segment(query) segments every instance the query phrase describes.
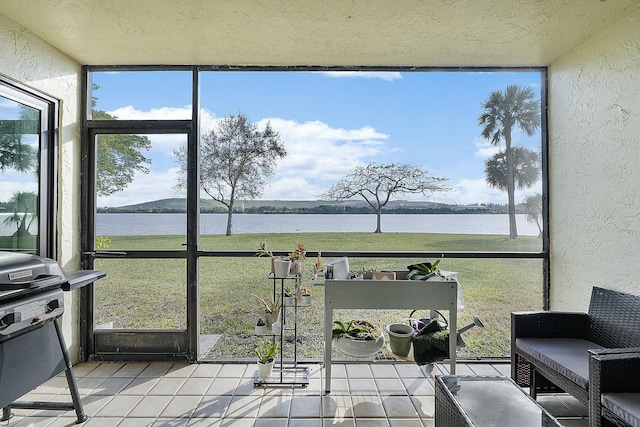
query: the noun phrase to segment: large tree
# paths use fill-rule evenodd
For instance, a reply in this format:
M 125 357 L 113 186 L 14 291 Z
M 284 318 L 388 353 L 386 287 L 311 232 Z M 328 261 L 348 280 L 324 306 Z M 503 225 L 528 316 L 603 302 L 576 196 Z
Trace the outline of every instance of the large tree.
M 136 172 L 148 174 L 149 170 L 146 166 L 151 164 L 151 160 L 142 153 L 151 149 L 151 142 L 146 136 L 130 134 L 99 134 L 97 142 L 97 158 L 96 173 L 97 177 L 96 188 L 98 195 L 107 196 L 123 190 L 133 181 Z M 115 120 L 118 118 L 104 111 L 95 109 L 97 98 L 93 97 L 92 102 L 92 120 Z M 93 91 L 98 89 L 98 85 L 93 85 Z
M 394 197 L 401 198 L 407 194 L 423 194 L 447 191 L 451 189 L 442 183 L 447 179 L 433 177 L 427 171 L 415 166 L 403 164 L 376 164 L 372 162 L 365 166 L 357 166 L 354 171 L 348 174 L 333 185 L 327 192 L 320 195 L 321 199 L 344 200 L 360 197 L 374 210 L 377 216 L 377 224 L 375 233 L 381 233 L 381 216 L 382 210 Z
M 482 129 L 481 135 L 495 145 L 500 145 L 503 139 L 505 144 L 505 153 L 508 203 L 510 234 L 511 239 L 517 238 L 517 230 L 515 218 L 515 176 L 512 147 L 512 132 L 518 129 L 531 137 L 540 125 L 540 101 L 536 99 L 533 89 L 529 87 L 522 87 L 518 85 L 510 85 L 503 91 L 497 91 L 491 92 L 487 100 L 482 104 L 483 112 L 478 118 L 478 122 Z
M 527 221 L 536 224 L 538 228 L 539 232 L 538 236 L 542 236 L 542 197 L 540 193 L 535 193 L 534 195 L 530 195 L 525 198 L 524 203 L 524 209 L 526 216 Z
M 200 148 L 200 177 L 202 190 L 214 200 L 223 204 L 228 210 L 226 236 L 232 235 L 232 218 L 235 201 L 241 199 L 253 199 L 261 196 L 268 179 L 273 175 L 278 160 L 285 157 L 287 153 L 278 132 L 274 131 L 268 121 L 261 131 L 256 123 L 252 123 L 246 115 L 241 112 L 223 118 L 218 122 L 216 127 L 203 135 Z M 186 147 L 182 146 L 179 150 L 174 151 L 180 165 L 182 173 L 178 180 L 177 188 L 186 187 Z

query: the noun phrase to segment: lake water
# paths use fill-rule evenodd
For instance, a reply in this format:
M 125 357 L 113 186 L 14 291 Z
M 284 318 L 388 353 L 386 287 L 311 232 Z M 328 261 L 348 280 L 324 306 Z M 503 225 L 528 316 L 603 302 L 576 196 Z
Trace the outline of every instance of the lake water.
M 232 233 L 238 234 L 309 232 L 374 232 L 376 227 L 376 215 L 369 214 L 234 214 Z M 508 215 L 504 214 L 382 214 L 381 226 L 382 232 L 408 232 L 470 234 L 494 234 L 509 235 Z M 141 213 L 129 214 L 99 213 L 96 220 L 97 236 L 138 235 L 178 235 L 186 233 L 186 214 L 145 214 Z M 200 219 L 200 234 L 225 234 L 227 214 L 201 214 Z M 527 222 L 523 214 L 516 217 L 519 235 L 538 236 L 537 225 Z

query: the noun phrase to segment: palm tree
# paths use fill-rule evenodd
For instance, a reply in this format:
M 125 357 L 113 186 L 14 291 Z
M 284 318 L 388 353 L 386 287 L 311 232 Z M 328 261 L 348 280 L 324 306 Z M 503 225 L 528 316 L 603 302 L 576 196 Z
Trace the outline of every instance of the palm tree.
M 37 207 L 38 199 L 36 193 L 28 191 L 18 191 L 11 196 L 9 202 L 13 204 L 13 214 L 4 219 L 4 224 L 9 225 L 15 223 L 17 229 L 13 236 L 30 236 L 29 229 L 33 223 L 37 218 Z
M 514 146 L 512 149 L 512 154 L 515 184 L 518 189 L 529 187 L 537 182 L 541 171 L 540 164 L 540 155 L 536 151 L 520 146 Z M 497 188 L 503 191 L 507 191 L 507 175 L 506 152 L 501 150 L 492 157 L 485 161 L 485 174 L 487 183 L 493 188 Z
M 515 219 L 515 181 L 513 155 L 511 146 L 512 138 L 512 132 L 516 127 L 531 137 L 540 125 L 540 101 L 536 99 L 532 87 L 522 87 L 518 85 L 508 85 L 504 92 L 500 91 L 493 91 L 482 105 L 484 112 L 478 117 L 478 122 L 482 129 L 481 135 L 497 147 L 504 138 L 505 146 L 506 169 L 510 235 L 510 239 L 517 239 L 517 231 Z

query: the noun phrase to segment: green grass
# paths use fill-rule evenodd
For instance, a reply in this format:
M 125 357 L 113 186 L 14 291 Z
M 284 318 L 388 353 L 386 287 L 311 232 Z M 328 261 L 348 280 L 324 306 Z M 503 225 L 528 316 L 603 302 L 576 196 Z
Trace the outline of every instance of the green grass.
M 467 346 L 459 351 L 459 357 L 509 357 L 510 312 L 542 308 L 542 261 L 538 259 L 445 259 L 439 264 L 442 270 L 458 271 L 466 308 L 459 312 L 458 326 L 469 324 L 473 316 L 477 314 L 486 325 L 484 329 L 474 328 L 464 335 Z M 186 328 L 185 260 L 127 259 L 100 259 L 98 267 L 107 272 L 107 276 L 96 283 L 96 325 L 113 321 L 116 328 Z M 248 257 L 202 257 L 199 262 L 200 286 L 201 334 L 222 334 L 221 339 L 208 356 L 219 358 L 252 357 L 253 328 L 260 315 L 260 308 L 254 294 L 269 296 L 274 282 L 267 278 L 271 263 L 266 258 Z M 264 235 L 202 236 L 201 248 L 212 250 L 242 250 L 255 251 L 264 240 L 271 250 L 291 251 L 298 243 L 304 243 L 310 251 L 367 251 L 372 250 L 397 251 L 539 251 L 540 239 L 522 236 L 513 242 L 504 236 L 388 233 L 285 233 Z M 311 307 L 299 309 L 299 356 L 307 358 L 322 358 L 323 287 L 314 287 L 314 301 Z M 110 249 L 176 249 L 185 241 L 182 236 L 126 237 L 111 236 Z M 405 310 L 338 310 L 333 318 L 347 321 L 356 317 L 367 318 L 382 327 L 391 322 L 403 321 L 410 313 Z M 400 270 L 420 259 L 349 258 L 351 269 L 374 267 L 378 269 Z M 311 283 L 313 259 L 308 259 L 305 265 L 304 283 Z M 418 316 L 425 316 L 427 312 L 416 306 Z

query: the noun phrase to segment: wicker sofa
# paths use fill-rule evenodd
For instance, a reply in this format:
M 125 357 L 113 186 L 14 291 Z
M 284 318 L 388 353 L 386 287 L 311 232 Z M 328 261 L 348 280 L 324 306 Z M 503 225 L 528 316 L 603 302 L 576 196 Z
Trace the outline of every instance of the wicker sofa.
M 627 349 L 607 349 L 590 351 L 589 370 L 590 392 L 590 425 L 595 426 L 629 426 L 640 427 L 640 348 L 631 348 Z
M 589 407 L 590 425 L 595 426 L 607 425 L 602 422 L 601 387 L 607 383 L 608 370 L 616 364 L 608 364 L 607 359 L 622 359 L 640 351 L 640 308 L 640 297 L 609 289 L 593 287 L 588 313 L 549 311 L 512 313 L 511 336 L 511 376 L 518 385 L 530 388 L 530 393 L 534 400 L 539 392 L 567 392 Z M 590 358 L 597 376 L 597 381 L 590 381 Z M 627 377 L 636 384 L 631 378 L 637 373 Z

